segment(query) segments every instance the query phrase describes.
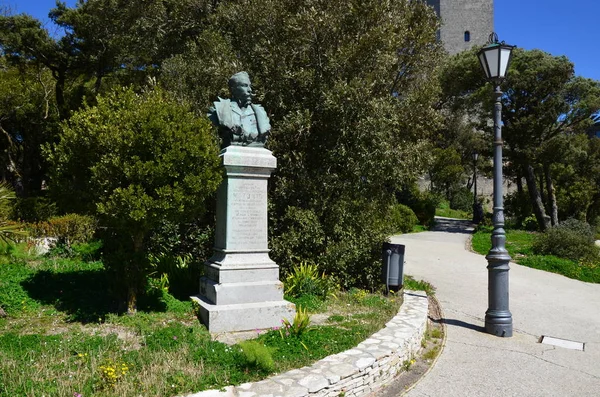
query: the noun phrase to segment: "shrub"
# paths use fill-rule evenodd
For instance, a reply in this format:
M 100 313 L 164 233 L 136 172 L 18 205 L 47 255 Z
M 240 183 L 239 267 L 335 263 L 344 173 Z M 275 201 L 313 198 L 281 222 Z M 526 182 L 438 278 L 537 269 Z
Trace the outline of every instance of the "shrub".
M 535 231 L 539 230 L 539 226 L 537 220 L 537 218 L 533 215 L 531 215 L 522 220 L 521 224 L 524 229 L 530 231 Z
M 199 262 L 205 262 L 213 254 L 214 236 L 214 214 L 211 207 L 203 218 L 188 220 L 184 222 L 178 222 L 167 220 L 156 226 L 152 231 L 148 240 L 147 249 L 150 254 L 157 257 L 168 256 L 175 258 L 189 255 Z
M 414 184 L 404 188 L 396 193 L 396 198 L 398 202 L 409 206 L 417 217 L 419 222 L 424 226 L 428 226 L 432 225 L 434 220 L 436 209 L 442 198 L 436 194 L 429 191 L 420 191 L 417 185 Z
M 51 218 L 49 220 L 30 224 L 27 227 L 31 236 L 38 238 L 49 237 L 54 237 L 58 239 L 58 243 L 70 247 L 74 244 L 89 243 L 96 232 L 97 224 L 96 219 L 90 216 L 75 214 L 67 214 L 67 215 Z
M 100 253 L 103 246 L 102 241 L 98 240 L 94 240 L 84 243 L 74 243 L 71 248 L 75 256 L 87 261 L 94 260 L 98 260 L 100 257 Z
M 167 289 L 174 297 L 181 299 L 186 299 L 191 295 L 197 293 L 198 283 L 203 271 L 203 263 L 195 260 L 192 254 L 188 254 L 175 256 L 164 253 L 159 255 L 149 254 L 149 262 L 152 273 L 149 275 L 159 280 L 162 288 Z
M 419 221 L 417 217 L 411 208 L 405 205 L 401 204 L 394 204 L 390 210 L 390 221 L 393 227 L 394 233 L 407 233 L 412 231 L 414 227 Z
M 374 288 L 379 282 L 381 268 L 380 257 L 381 244 L 392 232 L 387 216 L 390 203 L 370 202 L 364 199 L 348 200 L 340 198 L 318 209 L 301 209 L 297 207 L 287 208 L 284 215 L 279 218 L 277 210 L 271 212 L 272 259 L 280 265 L 283 274 L 289 274 L 298 262 L 307 261 L 311 263 L 318 262 L 319 271 L 330 275 L 335 274 L 337 279 L 347 288 L 358 285 L 367 288 Z
M 57 215 L 58 212 L 56 204 L 47 197 L 30 197 L 26 198 L 21 198 L 17 199 L 12 212 L 12 218 L 24 222 L 33 223 L 47 220 Z
M 473 194 L 470 190 L 465 187 L 459 188 L 451 192 L 450 203 L 450 208 L 455 210 L 459 210 L 467 212 L 471 212 L 473 207 Z
M 104 261 L 113 279 L 113 290 L 118 292 L 117 298 L 122 302 L 127 301 L 128 312 L 136 312 L 137 293 L 144 291 L 150 269 L 147 254 L 148 243 L 153 231 L 165 222 L 184 223 L 192 219 L 201 219 L 206 212 L 206 201 L 212 197 L 221 180 L 216 138 L 208 120 L 196 116 L 187 105 L 182 104 L 160 89 L 150 90 L 140 94 L 131 89 L 119 88 L 104 96 L 99 96 L 95 107 L 86 106 L 73 114 L 69 120 L 61 125 L 60 141 L 46 152 L 51 168 L 50 191 L 62 208 L 77 208 L 77 212 L 95 214 L 104 228 L 101 236 L 105 244 Z
M 554 255 L 563 258 L 578 260 L 582 258 L 598 257 L 598 250 L 594 244 L 594 232 L 590 225 L 584 222 L 571 218 L 561 223 L 557 226 L 550 228 L 544 233 L 538 235 L 534 241 L 533 250 L 536 254 L 549 255 Z
M 521 193 L 515 191 L 506 195 L 504 201 L 505 212 L 506 216 L 513 219 L 517 225 L 523 225 L 524 220 L 531 216 L 533 210 L 531 204 L 529 197 L 528 191 L 526 189 Z M 536 229 L 537 227 L 537 221 L 536 223 Z
M 254 367 L 267 373 L 274 372 L 275 366 L 271 351 L 268 347 L 254 340 L 249 340 L 238 343 L 242 351 L 243 355 L 248 365 Z
M 600 235 L 600 216 L 596 216 L 590 223 L 594 231 L 595 235 L 595 239 L 599 239 Z

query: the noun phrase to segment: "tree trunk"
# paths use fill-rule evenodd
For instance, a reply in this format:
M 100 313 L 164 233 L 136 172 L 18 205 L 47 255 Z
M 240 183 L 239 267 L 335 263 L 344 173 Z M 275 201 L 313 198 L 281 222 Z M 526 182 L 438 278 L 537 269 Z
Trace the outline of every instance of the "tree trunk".
M 540 197 L 544 206 L 544 208 L 547 212 L 548 208 L 547 203 L 548 203 L 546 197 L 545 198 L 544 185 L 544 176 L 545 175 L 541 174 L 539 176 L 539 191 Z
M 55 73 L 56 84 L 55 82 L 55 96 L 59 113 L 59 118 L 64 121 L 67 117 L 67 111 L 66 107 L 64 94 L 64 90 L 66 79 L 66 73 L 62 68 Z
M 141 267 L 139 261 L 143 251 L 144 239 L 144 233 L 139 233 L 133 237 L 133 245 L 134 253 L 131 266 L 129 277 L 127 309 L 128 314 L 135 314 L 137 311 L 137 296 L 140 277 L 145 277 L 141 272 Z
M 516 180 L 517 188 L 518 195 L 520 196 L 523 194 L 523 190 L 522 175 L 520 172 L 517 172 Z
M 544 167 L 544 172 L 546 180 L 546 187 L 550 213 L 552 226 L 558 225 L 558 211 L 555 190 L 551 176 L 550 165 L 546 164 Z
M 541 197 L 538 189 L 536 183 L 536 179 L 533 167 L 530 165 L 525 166 L 525 176 L 532 206 L 536 219 L 541 230 L 544 231 L 548 228 L 548 224 L 545 211 Z
M 127 314 L 131 315 L 136 314 L 137 310 L 137 288 L 134 286 L 130 285 L 128 289 Z

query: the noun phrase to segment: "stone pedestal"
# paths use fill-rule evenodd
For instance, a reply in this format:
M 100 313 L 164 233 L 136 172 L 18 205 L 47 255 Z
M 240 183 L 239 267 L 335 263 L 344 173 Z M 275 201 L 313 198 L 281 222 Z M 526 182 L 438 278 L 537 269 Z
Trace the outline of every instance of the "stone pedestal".
M 200 304 L 200 319 L 211 332 L 229 332 L 279 327 L 283 318 L 293 319 L 295 312 L 294 304 L 283 300 L 283 285 L 279 280 L 279 266 L 269 258 L 267 234 L 267 183 L 271 173 L 276 167 L 277 161 L 270 151 L 261 147 L 229 146 L 221 151 L 220 155 L 225 172 L 224 179 L 217 193 L 217 209 L 214 254 L 205 265 L 205 276 L 200 279 L 200 295 L 193 298 Z

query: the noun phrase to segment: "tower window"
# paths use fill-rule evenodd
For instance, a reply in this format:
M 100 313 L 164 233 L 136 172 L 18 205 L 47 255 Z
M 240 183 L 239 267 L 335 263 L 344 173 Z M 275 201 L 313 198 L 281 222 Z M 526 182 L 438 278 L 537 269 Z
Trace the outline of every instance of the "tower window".
M 464 41 L 466 42 L 470 42 L 471 37 L 469 36 L 471 36 L 469 31 L 465 31 L 464 34 Z

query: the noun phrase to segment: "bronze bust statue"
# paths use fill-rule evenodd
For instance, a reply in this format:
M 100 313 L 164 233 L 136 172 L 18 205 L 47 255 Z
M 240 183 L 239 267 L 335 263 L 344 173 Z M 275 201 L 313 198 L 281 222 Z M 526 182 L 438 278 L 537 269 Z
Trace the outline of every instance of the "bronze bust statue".
M 232 99 L 224 99 L 219 97 L 218 101 L 214 102 L 208 114 L 209 119 L 219 128 L 219 133 L 222 139 L 222 148 L 232 145 L 251 146 L 264 146 L 271 128 L 268 116 L 263 107 L 257 104 L 252 103 L 253 94 L 249 77 L 247 73 L 242 71 L 233 75 L 229 80 L 229 87 Z

